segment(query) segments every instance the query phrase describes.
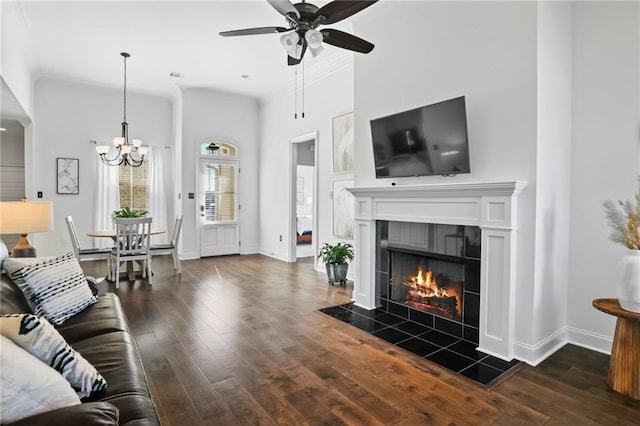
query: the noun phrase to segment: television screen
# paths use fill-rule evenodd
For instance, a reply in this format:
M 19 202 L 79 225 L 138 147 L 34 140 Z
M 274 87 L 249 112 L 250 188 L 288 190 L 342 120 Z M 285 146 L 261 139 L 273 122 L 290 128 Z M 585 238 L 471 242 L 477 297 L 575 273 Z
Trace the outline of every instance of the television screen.
M 449 175 L 461 173 L 470 173 L 465 96 L 452 99 L 376 119 L 370 121 L 371 126 L 376 178 L 436 175 Z

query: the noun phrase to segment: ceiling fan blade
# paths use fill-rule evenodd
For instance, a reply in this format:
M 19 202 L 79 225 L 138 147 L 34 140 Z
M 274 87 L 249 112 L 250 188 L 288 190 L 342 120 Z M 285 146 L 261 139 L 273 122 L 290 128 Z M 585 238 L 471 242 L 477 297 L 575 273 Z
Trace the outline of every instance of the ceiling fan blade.
M 379 0 L 363 1 L 347 1 L 337 0 L 329 3 L 319 9 L 315 14 L 315 20 L 321 16 L 324 16 L 324 20 L 320 23 L 325 24 L 332 24 L 344 19 L 355 14 L 377 2 Z
M 330 44 L 334 46 L 358 52 L 363 53 L 368 53 L 372 51 L 374 47 L 374 44 L 351 34 L 335 29 L 323 29 L 321 32 L 323 36 L 323 42 Z
M 296 18 L 300 18 L 300 13 L 293 5 L 289 0 L 267 0 L 267 2 L 283 16 L 287 16 L 288 14 L 292 14 L 296 16 Z
M 258 35 L 263 34 L 279 33 L 288 31 L 292 30 L 290 28 L 278 27 L 258 27 L 256 28 L 242 29 L 238 30 L 224 31 L 219 33 L 220 36 L 228 37 L 229 36 Z

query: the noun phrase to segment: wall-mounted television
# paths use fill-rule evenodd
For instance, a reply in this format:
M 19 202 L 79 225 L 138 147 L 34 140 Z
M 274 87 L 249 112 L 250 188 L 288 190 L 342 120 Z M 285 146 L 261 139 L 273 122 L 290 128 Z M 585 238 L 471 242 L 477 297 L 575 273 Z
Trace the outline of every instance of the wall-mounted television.
M 451 175 L 470 172 L 465 96 L 464 96 L 379 118 L 370 121 L 371 128 L 376 178 L 440 175 Z

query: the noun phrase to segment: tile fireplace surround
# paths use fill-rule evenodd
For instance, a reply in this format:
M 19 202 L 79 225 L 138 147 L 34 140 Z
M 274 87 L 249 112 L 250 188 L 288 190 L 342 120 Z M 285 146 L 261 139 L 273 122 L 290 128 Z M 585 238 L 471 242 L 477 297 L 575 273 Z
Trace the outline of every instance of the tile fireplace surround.
M 479 343 L 479 350 L 507 361 L 513 359 L 514 346 L 515 292 L 515 264 L 517 245 L 517 198 L 528 183 L 520 181 L 503 182 L 413 185 L 385 187 L 353 188 L 349 190 L 356 198 L 356 221 L 355 244 L 356 266 L 353 297 L 355 305 L 369 310 L 376 308 L 375 259 L 376 243 L 376 220 L 440 224 L 480 226 L 482 252 L 481 257 Z

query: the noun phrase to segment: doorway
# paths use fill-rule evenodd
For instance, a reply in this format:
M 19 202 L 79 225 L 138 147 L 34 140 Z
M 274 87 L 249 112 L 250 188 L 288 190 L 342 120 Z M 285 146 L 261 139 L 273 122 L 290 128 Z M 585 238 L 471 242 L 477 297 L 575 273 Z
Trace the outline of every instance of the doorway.
M 200 243 L 200 257 L 234 254 L 240 253 L 240 231 L 238 185 L 240 169 L 235 146 L 217 141 L 203 147 L 204 151 L 200 153 L 198 173 L 198 188 Z
M 316 168 L 317 158 L 316 144 L 317 138 L 317 131 L 291 139 L 290 172 L 291 179 L 290 202 L 290 243 L 289 262 L 306 261 L 313 262 L 317 249 L 317 208 L 316 204 L 317 192 L 317 172 Z

